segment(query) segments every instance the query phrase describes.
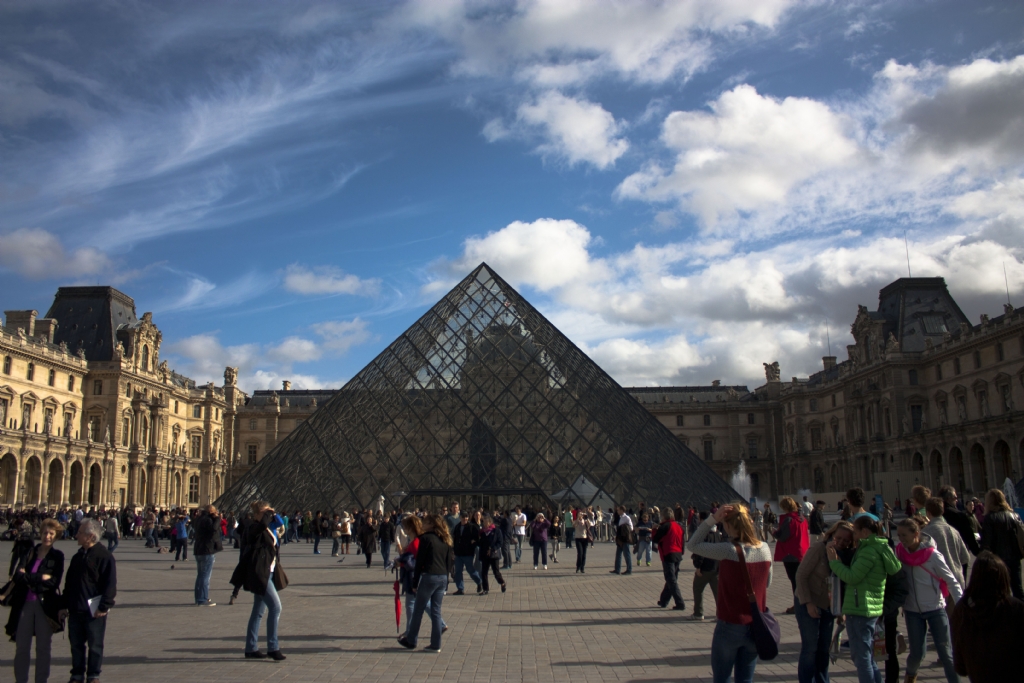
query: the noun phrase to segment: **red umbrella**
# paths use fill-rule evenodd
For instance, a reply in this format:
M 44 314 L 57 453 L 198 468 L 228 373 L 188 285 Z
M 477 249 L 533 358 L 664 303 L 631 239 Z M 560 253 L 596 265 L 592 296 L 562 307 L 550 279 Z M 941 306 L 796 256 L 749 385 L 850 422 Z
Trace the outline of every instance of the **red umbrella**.
M 402 609 L 400 592 L 399 581 L 397 577 L 393 585 L 394 593 L 395 612 L 396 622 L 396 633 L 399 633 Z

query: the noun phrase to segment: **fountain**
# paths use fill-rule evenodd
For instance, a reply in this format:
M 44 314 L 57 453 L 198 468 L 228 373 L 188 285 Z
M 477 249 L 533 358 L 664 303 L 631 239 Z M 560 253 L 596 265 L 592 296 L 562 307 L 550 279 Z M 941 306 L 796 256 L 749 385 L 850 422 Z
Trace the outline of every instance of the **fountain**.
M 743 500 L 749 503 L 751 499 L 751 478 L 746 469 L 745 462 L 741 460 L 735 472 L 732 474 L 730 482 L 733 489 L 740 493 Z

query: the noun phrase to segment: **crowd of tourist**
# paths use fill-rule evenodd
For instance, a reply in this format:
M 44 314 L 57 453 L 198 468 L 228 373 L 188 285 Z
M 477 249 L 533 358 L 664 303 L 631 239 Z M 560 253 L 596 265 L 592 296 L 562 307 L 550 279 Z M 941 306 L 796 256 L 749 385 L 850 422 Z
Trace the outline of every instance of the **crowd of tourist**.
M 1021 573 L 1024 528 L 998 488 L 988 492 L 983 505 L 961 505 L 954 488 L 945 486 L 936 495 L 917 485 L 903 508 L 912 513 L 896 523 L 891 506 L 865 508 L 864 492 L 856 487 L 845 494 L 840 522 L 825 524 L 823 503 L 781 498 L 777 515 L 771 505 L 751 510 L 745 503 L 713 504 L 707 511 L 683 506 L 549 509 L 461 510 L 457 502 L 438 511 L 277 512 L 267 501 L 255 501 L 241 518 L 220 515 L 216 508 L 119 510 L 84 506 L 56 511 L 6 511 L 7 538 L 14 540 L 6 585 L 0 600 L 11 608 L 5 632 L 16 643 L 15 682 L 27 682 L 34 638 L 37 682 L 48 679 L 52 634 L 66 628 L 72 656 L 72 681 L 99 680 L 107 615 L 116 598 L 116 551 L 121 538 L 136 538 L 174 563 L 191 561 L 196 565 L 195 605 L 213 607 L 208 588 L 216 556 L 228 542 L 240 551 L 231 579 L 233 604 L 242 589 L 254 595 L 245 638 L 244 658 L 284 660 L 277 631 L 283 604 L 279 594 L 288 584 L 279 549 L 287 543 L 305 543 L 318 555 L 322 539 L 332 540 L 331 555 L 342 562 L 354 551 L 371 568 L 379 552 L 384 571 L 395 571 L 396 589 L 404 599 L 405 628 L 398 643 L 415 649 L 425 613 L 431 622 L 429 652 L 440 652 L 446 625 L 442 611 L 451 578 L 455 596 L 467 595 L 467 575 L 478 595 L 488 596 L 493 581 L 504 593 L 510 588 L 505 573 L 521 560 L 526 546 L 532 547 L 532 570 L 547 570 L 562 548 L 576 550 L 576 573 L 586 573 L 588 548 L 599 542 L 615 543 L 613 574 L 628 576 L 658 557 L 665 580 L 656 607 L 687 609 L 678 578 L 685 551 L 691 553 L 693 610 L 688 619 L 704 621 L 706 588 L 712 589 L 716 619 L 710 655 L 714 681 L 752 681 L 759 656 L 759 625 L 768 622 L 766 601 L 775 563 L 781 563 L 790 584 L 800 640 L 798 681 L 812 683 L 827 681 L 844 633 L 861 683 L 894 683 L 903 671 L 905 683 L 915 682 L 929 637 L 948 681 L 1008 681 L 1020 672 L 1010 653 L 1014 634 L 1024 631 Z M 67 567 L 55 540 L 74 537 L 80 546 Z M 266 652 L 258 648 L 260 629 L 265 622 Z

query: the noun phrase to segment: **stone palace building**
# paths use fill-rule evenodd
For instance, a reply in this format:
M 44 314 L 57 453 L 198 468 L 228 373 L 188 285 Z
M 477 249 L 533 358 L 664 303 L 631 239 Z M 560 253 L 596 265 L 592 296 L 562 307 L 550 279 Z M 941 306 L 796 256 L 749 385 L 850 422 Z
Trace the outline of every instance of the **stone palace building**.
M 854 339 L 845 362 L 828 355 L 819 373 L 783 382 L 778 363 L 765 363 L 766 383 L 752 390 L 745 386 L 635 387 L 626 390 L 726 480 L 743 462 L 751 478 L 751 495 L 769 499 L 807 489 L 816 493 L 841 491 L 857 484 L 890 500 L 907 496 L 913 484 L 951 484 L 971 496 L 1023 476 L 1024 312 L 1005 305 L 1003 314 L 971 325 L 940 278 L 901 278 L 881 290 L 877 311 L 860 306 L 851 328 Z M 148 313 L 137 319 L 133 299 L 110 287 L 61 287 L 44 319 L 34 311 L 8 311 L 0 337 L 0 505 L 111 504 L 201 505 L 211 501 L 334 395 L 334 390 L 264 390 L 246 394 L 237 387 L 235 368 L 226 368 L 223 386 L 199 386 L 158 360 L 162 336 Z

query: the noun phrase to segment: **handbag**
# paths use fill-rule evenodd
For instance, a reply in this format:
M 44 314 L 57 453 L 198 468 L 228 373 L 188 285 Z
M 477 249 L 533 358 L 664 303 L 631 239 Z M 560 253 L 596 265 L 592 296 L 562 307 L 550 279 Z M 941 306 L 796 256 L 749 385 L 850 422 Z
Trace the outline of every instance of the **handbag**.
M 277 591 L 281 591 L 288 587 L 289 583 L 288 577 L 281 566 L 279 560 L 275 567 L 272 579 L 274 587 Z
M 760 610 L 754 589 L 747 569 L 744 550 L 739 543 L 734 542 L 741 570 L 747 585 L 747 596 L 750 603 L 750 609 L 752 620 L 750 627 L 751 637 L 754 641 L 759 658 L 766 661 L 772 660 L 778 656 L 781 637 L 781 630 L 778 622 L 766 605 L 764 612 Z

